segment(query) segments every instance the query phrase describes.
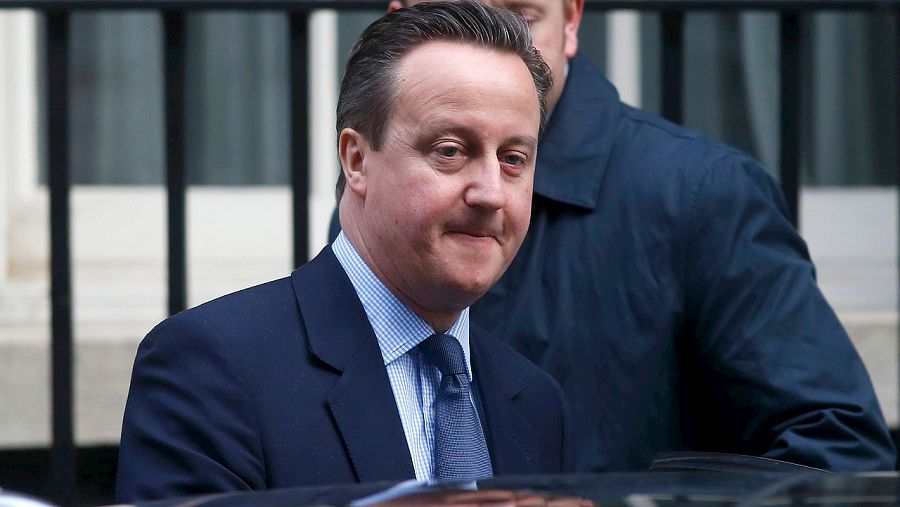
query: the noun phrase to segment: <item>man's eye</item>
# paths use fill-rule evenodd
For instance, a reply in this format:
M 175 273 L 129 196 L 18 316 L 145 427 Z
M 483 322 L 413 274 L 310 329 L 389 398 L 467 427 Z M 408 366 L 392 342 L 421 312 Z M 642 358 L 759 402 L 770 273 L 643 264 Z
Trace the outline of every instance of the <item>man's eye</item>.
M 448 158 L 453 158 L 458 156 L 462 153 L 459 147 L 452 145 L 443 145 L 436 148 L 437 155 Z
M 525 157 L 521 155 L 517 154 L 508 154 L 501 157 L 502 162 L 506 164 L 511 165 L 517 166 L 525 164 Z

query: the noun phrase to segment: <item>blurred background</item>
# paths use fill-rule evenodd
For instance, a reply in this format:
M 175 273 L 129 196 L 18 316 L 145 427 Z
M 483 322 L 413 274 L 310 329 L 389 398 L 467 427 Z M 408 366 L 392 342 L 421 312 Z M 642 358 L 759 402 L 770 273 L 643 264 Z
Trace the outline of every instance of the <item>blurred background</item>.
M 71 276 L 72 420 L 80 492 L 69 504 L 110 503 L 120 426 L 134 353 L 141 338 L 167 314 L 167 229 L 164 34 L 162 17 L 154 10 L 74 10 L 68 20 L 68 159 L 72 187 L 68 207 Z M 818 268 L 819 284 L 863 355 L 890 427 L 898 428 L 898 191 L 898 79 L 900 6 L 886 9 L 805 11 L 800 14 L 799 49 L 799 226 Z M 188 11 L 184 16 L 184 162 L 186 182 L 186 298 L 191 306 L 231 291 L 287 275 L 294 266 L 291 187 L 291 83 L 289 21 L 285 11 Z M 6 1 L 0 7 L 0 486 L 51 497 L 52 399 L 50 225 L 48 186 L 48 128 L 58 117 L 47 102 L 47 34 L 44 14 Z M 779 178 L 781 165 L 780 14 L 777 10 L 690 10 L 684 13 L 682 123 L 755 156 Z M 387 2 L 371 2 L 361 10 L 314 10 L 308 18 L 308 83 L 309 199 L 306 255 L 312 256 L 325 245 L 338 167 L 335 151 L 334 110 L 344 59 L 362 28 L 381 14 Z M 581 51 L 605 69 L 627 103 L 660 113 L 665 92 L 660 13 L 652 10 L 608 10 L 591 1 L 580 34 Z

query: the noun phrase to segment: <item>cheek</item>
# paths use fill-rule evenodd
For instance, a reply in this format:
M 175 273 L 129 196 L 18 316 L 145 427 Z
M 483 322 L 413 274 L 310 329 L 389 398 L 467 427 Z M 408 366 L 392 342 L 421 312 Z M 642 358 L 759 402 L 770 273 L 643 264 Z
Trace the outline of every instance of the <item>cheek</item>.
M 391 222 L 384 225 L 390 229 L 387 234 L 393 237 L 397 248 L 404 244 L 410 245 L 412 250 L 421 250 L 426 244 L 425 239 L 431 235 L 433 227 L 438 217 L 443 215 L 434 208 L 434 200 L 420 192 L 409 191 L 409 189 L 398 190 L 392 193 L 387 201 L 383 202 L 384 217 Z
M 563 23 L 558 19 L 554 17 L 550 17 L 540 21 L 539 25 L 532 28 L 533 41 L 535 45 L 545 59 L 549 56 L 554 56 L 562 51 L 562 48 L 565 38 L 563 30 Z
M 408 235 L 408 222 L 410 215 L 414 212 L 402 187 L 392 187 L 381 182 L 370 187 L 365 203 L 365 219 L 370 225 L 371 231 L 379 237 L 384 249 L 389 249 L 399 241 Z
M 523 237 L 530 223 L 531 211 L 532 190 L 531 181 L 528 185 L 516 190 L 510 199 L 507 212 L 508 219 L 519 235 Z

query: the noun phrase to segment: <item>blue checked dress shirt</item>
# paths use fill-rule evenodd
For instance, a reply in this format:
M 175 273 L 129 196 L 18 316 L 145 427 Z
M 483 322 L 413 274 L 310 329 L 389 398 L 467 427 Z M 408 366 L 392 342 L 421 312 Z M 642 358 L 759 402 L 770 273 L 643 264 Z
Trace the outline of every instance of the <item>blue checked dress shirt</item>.
M 360 256 L 342 231 L 332 245 L 333 251 L 349 278 L 361 302 L 376 336 L 391 385 L 412 459 L 417 480 L 429 480 L 434 478 L 433 446 L 434 442 L 434 419 L 433 404 L 440 385 L 441 373 L 414 347 L 436 332 L 433 328 L 418 316 L 394 295 L 376 276 Z M 469 342 L 469 309 L 465 308 L 450 329 L 445 331 L 459 340 L 465 355 L 466 366 L 472 380 L 471 360 Z

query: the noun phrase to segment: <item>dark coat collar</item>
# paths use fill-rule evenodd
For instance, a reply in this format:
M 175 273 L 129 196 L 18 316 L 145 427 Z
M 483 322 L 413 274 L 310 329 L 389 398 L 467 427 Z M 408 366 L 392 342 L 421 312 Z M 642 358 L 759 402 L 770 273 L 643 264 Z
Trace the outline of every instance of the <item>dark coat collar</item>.
M 620 100 L 616 90 L 603 74 L 583 57 L 577 56 L 569 62 L 569 71 L 561 98 L 552 113 L 539 144 L 535 182 L 535 194 L 565 203 L 591 209 L 596 206 L 604 173 L 611 155 L 611 149 L 617 125 L 622 113 Z

